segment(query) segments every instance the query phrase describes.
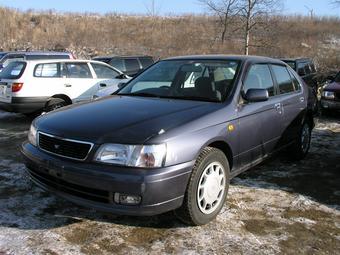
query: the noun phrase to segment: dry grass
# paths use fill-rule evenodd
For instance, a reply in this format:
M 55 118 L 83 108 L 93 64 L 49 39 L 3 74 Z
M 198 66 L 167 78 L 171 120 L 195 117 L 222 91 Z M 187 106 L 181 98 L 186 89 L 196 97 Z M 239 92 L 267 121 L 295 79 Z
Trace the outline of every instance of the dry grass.
M 66 49 L 75 53 L 80 57 L 88 58 L 100 54 L 149 54 L 160 58 L 177 55 L 221 53 L 230 54 L 242 54 L 242 31 L 238 30 L 229 34 L 227 41 L 222 45 L 220 41 L 215 17 L 209 16 L 144 17 L 113 14 L 106 15 L 88 14 L 59 14 L 51 11 L 38 13 L 31 11 L 23 12 L 6 8 L 0 8 L 1 21 L 0 26 L 0 47 L 4 50 L 27 49 Z M 322 69 L 340 68 L 340 19 L 323 17 L 311 19 L 306 17 L 296 16 L 275 16 L 265 19 L 265 26 L 259 28 L 253 33 L 252 38 L 253 45 L 250 49 L 250 53 L 254 55 L 263 55 L 275 57 L 289 57 L 306 56 L 315 58 Z M 230 27 L 231 32 L 237 27 Z

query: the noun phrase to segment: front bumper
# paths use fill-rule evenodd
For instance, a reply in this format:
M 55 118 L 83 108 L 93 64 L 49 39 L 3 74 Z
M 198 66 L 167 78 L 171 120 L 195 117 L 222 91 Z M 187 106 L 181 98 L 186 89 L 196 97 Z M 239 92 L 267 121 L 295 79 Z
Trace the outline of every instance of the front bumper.
M 21 113 L 32 113 L 37 111 L 43 109 L 48 99 L 47 97 L 21 97 L 13 97 L 11 103 L 4 102 L 0 102 L 0 109 L 10 112 Z
M 57 157 L 43 152 L 25 141 L 21 148 L 28 174 L 33 182 L 45 190 L 49 190 L 62 197 L 78 204 L 89 207 L 118 214 L 142 216 L 155 215 L 176 209 L 182 205 L 185 192 L 194 162 L 189 162 L 159 169 L 138 169 L 107 165 L 88 162 L 77 162 Z M 142 199 L 140 205 L 122 205 L 114 202 L 114 197 L 115 193 L 141 196 Z
M 322 108 L 327 109 L 336 110 L 340 110 L 340 101 L 331 100 L 321 99 L 321 104 Z

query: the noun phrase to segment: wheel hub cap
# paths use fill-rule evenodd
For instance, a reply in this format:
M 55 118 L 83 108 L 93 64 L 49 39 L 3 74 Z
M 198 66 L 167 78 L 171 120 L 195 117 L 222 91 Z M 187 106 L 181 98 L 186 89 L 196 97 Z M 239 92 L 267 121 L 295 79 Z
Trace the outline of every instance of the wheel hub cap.
M 198 206 L 201 212 L 205 214 L 209 214 L 213 212 L 220 204 L 222 200 L 225 190 L 225 171 L 222 165 L 217 162 L 213 162 L 205 168 L 200 178 L 197 193 L 197 198 Z

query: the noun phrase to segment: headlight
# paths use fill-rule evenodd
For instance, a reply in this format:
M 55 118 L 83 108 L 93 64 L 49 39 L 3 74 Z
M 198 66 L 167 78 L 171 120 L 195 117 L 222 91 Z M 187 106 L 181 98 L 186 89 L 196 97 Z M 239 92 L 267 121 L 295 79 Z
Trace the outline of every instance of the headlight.
M 323 97 L 329 99 L 334 99 L 335 97 L 335 93 L 333 92 L 327 91 L 323 91 L 322 94 Z
M 30 127 L 30 129 L 28 135 L 28 139 L 31 144 L 35 146 L 37 146 L 37 131 L 36 127 L 32 124 Z
M 108 164 L 113 164 L 129 166 L 147 168 L 151 168 L 162 167 L 165 159 L 166 153 L 166 144 L 154 145 L 133 145 L 111 144 L 103 144 L 96 153 L 95 160 L 96 161 Z

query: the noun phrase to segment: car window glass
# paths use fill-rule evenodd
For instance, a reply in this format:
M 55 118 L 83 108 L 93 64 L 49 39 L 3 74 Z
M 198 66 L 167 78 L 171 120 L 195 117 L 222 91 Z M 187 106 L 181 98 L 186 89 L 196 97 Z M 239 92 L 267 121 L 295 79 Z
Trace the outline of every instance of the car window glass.
M 338 73 L 337 74 L 334 79 L 335 82 L 340 82 L 340 72 Z
M 274 84 L 272 78 L 268 65 L 264 64 L 256 64 L 251 66 L 244 82 L 243 93 L 247 93 L 248 89 L 267 89 L 269 96 L 274 96 L 275 94 Z
M 119 74 L 118 72 L 104 65 L 98 64 L 96 64 L 92 63 L 92 66 L 96 74 L 98 79 L 111 79 L 116 78 Z
M 0 79 L 16 79 L 20 78 L 24 71 L 26 66 L 26 63 L 24 62 L 11 62 L 10 64 L 3 69 L 2 70 L 0 73 Z
M 298 73 L 301 77 L 302 76 L 306 75 L 305 67 L 305 63 L 298 63 Z
M 176 61 L 165 61 L 159 62 L 141 74 L 120 91 L 121 94 L 136 94 L 145 93 L 161 97 L 178 98 L 185 98 L 189 100 L 218 101 L 224 100 L 230 93 L 234 85 L 234 81 L 239 65 L 239 61 L 229 60 L 222 61 L 204 60 L 195 61 L 181 60 Z M 223 73 L 218 76 L 214 77 L 214 74 Z
M 282 94 L 289 93 L 295 91 L 294 85 L 290 75 L 288 72 L 287 68 L 285 66 L 273 65 L 272 64 L 273 71 L 277 81 L 279 88 L 280 94 Z
M 151 58 L 147 58 L 143 57 L 145 58 L 139 58 L 140 61 L 143 69 L 145 69 L 151 65 L 153 64 L 153 60 Z
M 57 63 L 47 63 L 45 64 L 40 64 L 36 65 L 34 72 L 34 76 L 37 77 L 60 77 L 60 65 Z
M 132 71 L 141 69 L 140 68 L 139 63 L 137 59 L 126 59 L 124 60 L 125 62 L 125 66 L 127 71 Z
M 316 71 L 315 65 L 312 63 L 311 62 L 310 66 L 312 73 L 315 73 Z
M 66 63 L 66 65 L 68 73 L 68 78 L 92 78 L 92 75 L 89 68 L 87 63 Z
M 123 60 L 119 58 L 114 58 L 108 63 L 112 66 L 121 71 L 126 71 L 125 67 L 124 66 Z
M 296 91 L 300 91 L 301 89 L 301 85 L 297 78 L 296 77 L 290 69 L 289 72 L 289 73 L 293 82 L 295 92 Z
M 308 63 L 306 63 L 304 67 L 305 71 L 305 72 L 307 75 L 311 73 L 311 71 L 310 67 Z

